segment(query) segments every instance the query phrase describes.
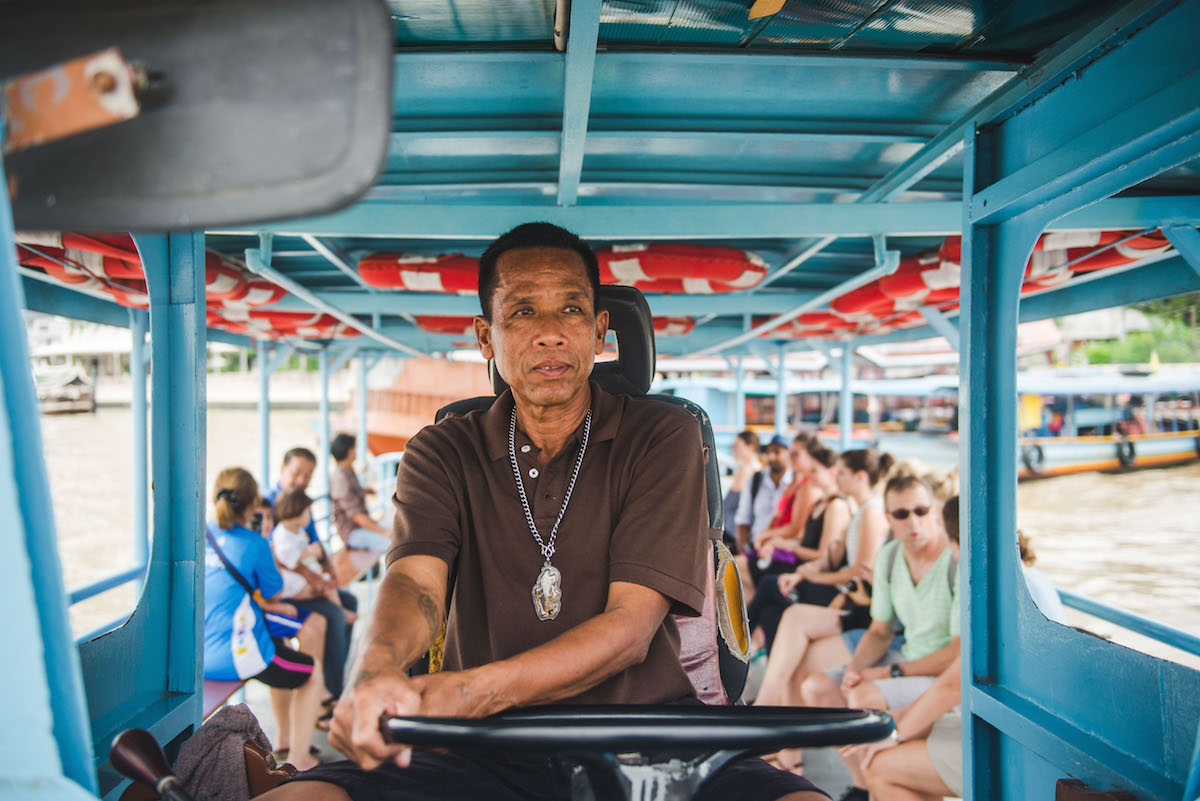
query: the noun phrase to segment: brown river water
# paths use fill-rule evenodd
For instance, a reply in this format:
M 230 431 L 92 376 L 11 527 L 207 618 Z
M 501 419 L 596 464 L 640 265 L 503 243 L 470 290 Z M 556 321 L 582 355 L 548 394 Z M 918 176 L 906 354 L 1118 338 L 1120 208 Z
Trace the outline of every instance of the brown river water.
M 1023 483 L 1019 490 L 1019 524 L 1033 539 L 1038 556 L 1037 564 L 1056 584 L 1200 635 L 1200 462 L 1185 466 L 1117 475 L 1087 474 Z M 71 589 L 133 566 L 131 417 L 128 408 L 101 408 L 97 413 L 43 418 L 42 431 L 57 523 L 65 584 Z M 208 415 L 206 493 L 218 469 L 241 464 L 257 474 L 259 459 L 258 420 L 255 410 L 213 409 Z M 282 410 L 271 414 L 271 464 L 274 471 L 286 449 L 299 444 L 316 449 L 316 411 Z M 135 599 L 132 586 L 127 585 L 71 607 L 71 623 L 76 634 L 87 632 L 131 610 Z M 1200 668 L 1200 659 L 1070 610 L 1070 622 L 1139 650 Z

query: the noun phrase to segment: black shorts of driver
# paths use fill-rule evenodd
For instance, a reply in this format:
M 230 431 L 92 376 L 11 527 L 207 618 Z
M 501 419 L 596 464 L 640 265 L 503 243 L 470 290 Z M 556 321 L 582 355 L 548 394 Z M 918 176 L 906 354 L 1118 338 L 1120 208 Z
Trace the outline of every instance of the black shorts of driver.
M 337 785 L 355 801 L 572 801 L 572 780 L 569 771 L 560 762 L 542 755 L 464 753 L 439 753 L 415 751 L 409 768 L 400 768 L 389 762 L 372 771 L 366 771 L 349 761 L 324 764 L 294 777 L 291 781 L 322 781 Z M 730 763 L 702 785 L 693 801 L 773 801 L 794 792 L 809 791 L 821 792 L 805 778 L 774 768 L 759 758 L 747 758 Z

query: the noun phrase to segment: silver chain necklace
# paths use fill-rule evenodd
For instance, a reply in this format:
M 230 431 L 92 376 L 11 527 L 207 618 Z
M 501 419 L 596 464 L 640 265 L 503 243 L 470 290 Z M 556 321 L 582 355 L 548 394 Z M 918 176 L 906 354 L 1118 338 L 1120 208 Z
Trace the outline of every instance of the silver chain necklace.
M 560 612 L 562 596 L 561 573 L 550 564 L 555 551 L 556 535 L 570 500 L 588 444 L 592 414 L 590 408 L 585 417 L 581 445 L 560 511 L 549 535 L 548 541 L 544 541 L 538 531 L 528 502 L 516 456 L 515 444 L 516 412 L 514 407 L 510 421 L 508 444 L 509 457 L 524 514 L 530 530 L 540 549 L 545 561 L 532 589 L 534 607 L 539 620 L 554 620 Z

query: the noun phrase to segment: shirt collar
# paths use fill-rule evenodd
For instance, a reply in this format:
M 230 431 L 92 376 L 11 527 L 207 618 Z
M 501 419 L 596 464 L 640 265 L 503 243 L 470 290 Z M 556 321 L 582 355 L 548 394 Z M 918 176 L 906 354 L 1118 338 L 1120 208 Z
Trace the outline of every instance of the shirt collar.
M 506 389 L 483 415 L 482 424 L 482 435 L 489 459 L 494 460 L 506 457 L 508 452 L 508 430 L 514 403 L 511 389 Z M 590 381 L 593 417 L 590 441 L 594 443 L 614 439 L 621 420 L 621 403 L 612 395 L 601 389 L 596 382 Z M 573 435 L 572 440 L 580 439 L 582 432 L 582 423 Z

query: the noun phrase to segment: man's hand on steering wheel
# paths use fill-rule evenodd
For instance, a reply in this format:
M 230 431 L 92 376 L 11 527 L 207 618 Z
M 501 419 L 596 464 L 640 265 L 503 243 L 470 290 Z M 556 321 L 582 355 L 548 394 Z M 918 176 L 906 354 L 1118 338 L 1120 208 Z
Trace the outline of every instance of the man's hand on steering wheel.
M 398 767 L 407 767 L 411 761 L 411 747 L 400 744 L 387 744 L 383 739 L 380 727 L 382 716 L 417 715 L 422 711 L 421 693 L 412 681 L 402 670 L 395 668 L 375 671 L 364 667 L 351 687 L 349 687 L 335 707 L 329 735 L 330 743 L 348 758 L 367 770 L 373 769 L 391 758 Z

